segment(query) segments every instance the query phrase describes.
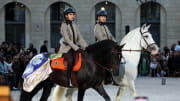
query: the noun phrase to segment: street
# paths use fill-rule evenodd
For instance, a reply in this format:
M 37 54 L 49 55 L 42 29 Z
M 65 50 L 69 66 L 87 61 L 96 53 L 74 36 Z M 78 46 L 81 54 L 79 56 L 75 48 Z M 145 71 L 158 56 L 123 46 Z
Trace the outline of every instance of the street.
M 137 95 L 140 96 L 147 96 L 149 99 L 149 101 L 180 101 L 180 78 L 166 78 L 166 85 L 161 85 L 161 80 L 162 78 L 143 77 L 138 77 L 135 83 L 136 85 Z M 92 89 L 88 89 L 86 92 L 84 97 L 84 101 L 104 101 L 104 99 L 100 96 L 99 96 L 97 92 Z M 111 98 L 112 101 L 115 101 L 115 97 L 118 89 L 118 87 L 110 85 L 106 86 L 105 87 L 105 88 L 107 92 Z M 121 101 L 133 101 L 128 90 L 126 90 L 121 98 Z M 15 101 L 18 101 L 19 99 L 20 91 L 12 91 L 11 94 Z M 41 90 L 33 99 L 33 101 L 38 101 L 39 97 L 40 99 Z M 77 91 L 73 96 L 73 101 L 76 101 L 77 97 Z M 48 101 L 51 101 L 51 97 L 49 97 Z

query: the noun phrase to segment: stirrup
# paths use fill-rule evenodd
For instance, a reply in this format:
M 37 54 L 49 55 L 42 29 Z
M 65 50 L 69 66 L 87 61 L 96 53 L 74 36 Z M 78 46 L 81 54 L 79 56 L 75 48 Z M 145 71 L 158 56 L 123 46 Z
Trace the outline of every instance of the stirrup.
M 69 86 L 73 86 L 72 81 L 71 79 L 70 82 Z
M 70 79 L 68 83 L 69 83 L 68 86 L 69 87 L 74 87 L 74 86 L 71 79 Z

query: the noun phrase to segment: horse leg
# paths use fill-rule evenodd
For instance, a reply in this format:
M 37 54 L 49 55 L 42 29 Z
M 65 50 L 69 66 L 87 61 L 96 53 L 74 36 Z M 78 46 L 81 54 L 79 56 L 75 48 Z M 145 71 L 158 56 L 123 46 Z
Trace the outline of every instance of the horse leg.
M 56 86 L 53 93 L 52 97 L 52 101 L 63 101 L 63 99 L 62 99 L 64 95 L 64 92 L 66 88 L 64 87 L 59 86 L 61 85 L 56 85 Z
M 120 101 L 120 97 L 121 97 L 126 88 L 125 86 L 121 86 L 123 87 L 119 87 L 116 97 L 116 101 Z
M 67 101 L 72 101 L 72 97 L 73 93 L 78 89 L 76 88 L 68 88 L 65 96 L 66 96 Z
M 49 96 L 51 92 L 52 86 L 53 88 L 53 83 L 45 83 L 43 87 L 43 91 L 42 95 L 40 99 L 40 101 L 47 101 Z
M 32 94 L 27 92 L 22 89 L 21 91 L 20 100 L 18 101 L 31 101 L 33 96 Z
M 33 97 L 42 87 L 42 85 L 37 85 L 39 86 L 35 87 L 33 91 L 29 92 L 24 91 L 23 89 L 21 90 L 20 101 L 31 101 Z
M 21 101 L 31 101 L 34 95 L 43 87 L 44 83 L 45 82 L 47 81 L 44 81 L 40 83 L 30 92 L 27 92 L 22 89 L 21 91 L 20 100 Z
M 104 88 L 102 84 L 99 86 L 94 87 L 94 88 L 105 100 L 106 101 L 111 101 L 110 97 L 109 97 Z
M 83 101 L 83 99 L 86 89 L 79 88 L 78 91 L 78 101 Z
M 136 92 L 135 87 L 134 80 L 133 80 L 129 82 L 129 86 L 128 86 L 130 93 L 132 97 L 136 97 Z

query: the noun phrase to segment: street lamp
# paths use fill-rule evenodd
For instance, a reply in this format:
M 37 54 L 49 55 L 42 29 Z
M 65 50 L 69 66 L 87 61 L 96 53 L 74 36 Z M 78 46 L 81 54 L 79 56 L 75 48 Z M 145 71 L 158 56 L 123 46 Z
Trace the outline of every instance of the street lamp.
M 15 3 L 15 7 L 22 7 L 23 9 L 24 5 L 24 4 L 19 3 L 18 0 L 13 0 L 11 1 Z
M 105 5 L 109 5 L 108 4 L 110 1 L 111 0 L 106 0 L 105 3 Z
M 105 10 L 105 7 L 107 7 L 110 1 L 111 0 L 105 0 L 104 4 L 105 2 L 105 5 L 104 5 L 99 9 L 104 10 Z

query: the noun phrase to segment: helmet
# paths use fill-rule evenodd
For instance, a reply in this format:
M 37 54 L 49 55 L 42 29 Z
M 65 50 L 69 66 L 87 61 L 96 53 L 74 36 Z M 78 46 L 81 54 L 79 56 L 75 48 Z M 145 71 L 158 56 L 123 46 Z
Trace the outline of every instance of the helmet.
M 65 9 L 64 10 L 64 14 L 63 12 L 64 16 L 68 14 L 69 13 L 76 13 L 74 9 L 70 7 Z
M 97 12 L 97 16 L 107 16 L 107 11 L 105 10 L 100 10 Z

